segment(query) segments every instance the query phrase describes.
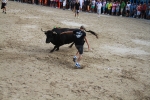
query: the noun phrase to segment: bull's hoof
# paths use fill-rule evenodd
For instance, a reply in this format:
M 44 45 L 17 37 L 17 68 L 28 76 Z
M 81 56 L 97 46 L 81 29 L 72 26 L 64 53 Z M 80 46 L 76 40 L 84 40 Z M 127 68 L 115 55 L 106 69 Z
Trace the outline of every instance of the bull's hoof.
M 59 49 L 54 50 L 57 51 L 59 51 Z
M 72 46 L 69 46 L 69 48 L 72 48 Z

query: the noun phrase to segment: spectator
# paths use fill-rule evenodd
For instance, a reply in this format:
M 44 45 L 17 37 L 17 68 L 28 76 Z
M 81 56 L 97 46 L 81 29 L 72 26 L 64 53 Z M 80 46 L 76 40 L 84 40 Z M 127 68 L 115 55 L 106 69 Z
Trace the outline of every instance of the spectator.
M 63 8 L 63 0 L 59 0 L 60 4 L 60 9 Z
M 83 0 L 83 10 L 82 8 L 83 11 L 87 11 L 87 0 Z
M 119 14 L 120 4 L 120 2 L 116 1 L 116 16 L 120 15 Z
M 58 1 L 60 0 L 55 0 L 55 8 L 59 7 L 58 6 Z
M 66 8 L 66 0 L 63 0 L 63 10 L 67 9 Z
M 150 19 L 150 2 L 149 2 L 147 7 L 146 14 L 146 19 Z
M 146 13 L 146 7 L 147 9 L 146 3 L 144 3 L 141 8 L 141 18 L 143 18 L 144 20 Z
M 97 9 L 98 17 L 100 17 L 101 12 L 102 4 L 100 0 L 98 0 L 97 5 Z
M 53 7 L 53 0 L 50 0 L 50 7 Z
M 79 12 L 80 4 L 78 0 L 76 0 L 75 7 L 74 6 L 75 14 L 75 18 L 77 16 L 78 19 L 79 17 Z
M 41 5 L 44 5 L 45 0 L 41 0 Z
M 32 0 L 32 4 L 34 4 L 34 0 Z M 21 0 L 21 1 L 22 1 L 23 0 Z
M 4 11 L 2 12 L 6 14 L 6 5 L 8 0 L 2 0 L 1 9 Z
M 141 5 L 140 3 L 137 7 L 137 18 L 140 18 L 141 12 Z
M 79 1 L 80 5 L 80 11 L 82 11 L 83 1 L 84 0 L 79 0 L 80 2 Z
M 74 8 L 74 7 L 76 0 L 72 0 L 71 5 L 71 9 L 73 12 Z
M 127 2 L 126 7 L 126 17 L 129 17 L 130 10 L 130 6 L 131 6 L 130 2 Z
M 37 0 L 35 0 L 36 5 L 38 5 L 39 1 Z M 27 1 L 28 0 L 24 0 L 25 4 Z
M 71 4 L 72 0 L 68 0 L 68 10 L 71 10 Z
M 96 2 L 94 1 L 96 0 L 92 0 L 91 5 L 91 12 L 94 12 Z
M 133 3 L 131 3 L 130 8 L 130 10 L 129 17 L 133 17 L 134 11 L 134 7 Z
M 112 14 L 111 13 L 112 3 L 111 1 L 108 5 L 108 15 Z
M 112 5 L 112 14 L 113 16 L 116 10 L 116 3 L 115 1 Z
M 137 14 L 137 8 L 136 10 L 137 6 L 134 2 L 133 7 L 133 11 L 134 15 L 133 13 L 133 18 L 136 18 Z
M 121 15 L 120 15 L 121 17 L 123 15 L 123 11 L 125 6 L 125 2 L 123 0 L 120 5 L 120 9 L 121 7 L 120 11 Z
M 106 14 L 108 14 L 108 8 L 109 2 L 108 0 L 105 7 L 106 8 L 105 11 L 106 9 Z
M 87 12 L 91 11 L 90 10 L 90 0 L 87 0 Z
M 106 8 L 106 0 L 104 0 L 102 4 L 103 12 L 103 14 L 105 14 Z
M 56 8 L 55 7 L 55 0 L 52 0 L 53 4 L 52 2 L 52 7 Z
M 57 0 L 57 7 L 60 8 L 60 0 Z

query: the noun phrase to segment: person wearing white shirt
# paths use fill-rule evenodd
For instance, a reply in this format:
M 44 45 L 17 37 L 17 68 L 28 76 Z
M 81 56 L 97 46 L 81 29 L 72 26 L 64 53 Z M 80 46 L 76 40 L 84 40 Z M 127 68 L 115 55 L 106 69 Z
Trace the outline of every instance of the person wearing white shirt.
M 6 13 L 6 5 L 8 0 L 1 0 L 2 2 L 1 9 L 3 9 L 3 13 L 7 14 Z
M 84 0 L 79 0 L 80 2 L 79 1 L 80 5 L 80 11 L 82 11 L 83 1 Z
M 66 2 L 68 1 L 64 0 L 63 1 L 63 10 L 67 9 L 66 8 Z
M 98 17 L 101 17 L 99 16 L 101 13 L 102 4 L 100 0 L 98 0 L 97 5 L 97 9 Z
M 126 17 L 129 17 L 130 10 L 130 6 L 131 6 L 130 2 L 127 2 L 126 7 Z

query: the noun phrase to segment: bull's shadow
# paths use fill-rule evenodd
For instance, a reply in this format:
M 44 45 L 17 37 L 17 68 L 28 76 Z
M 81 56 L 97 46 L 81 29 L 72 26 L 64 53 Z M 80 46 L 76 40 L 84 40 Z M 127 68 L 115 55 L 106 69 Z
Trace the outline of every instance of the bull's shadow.
M 56 51 L 52 53 L 50 53 L 50 48 L 51 50 L 52 46 L 49 47 L 48 45 L 46 48 L 44 48 L 40 46 L 32 45 L 31 47 L 31 45 L 23 49 L 23 52 L 26 52 L 27 56 L 32 57 L 33 57 L 39 61 L 45 62 L 48 63 L 52 63 L 50 64 L 54 63 L 56 66 L 56 63 L 59 67 L 60 66 L 67 68 L 72 69 L 76 68 L 74 66 L 74 62 L 72 60 L 73 54 L 77 53 L 76 52 L 76 50 L 74 46 L 71 48 L 68 47 L 68 45 L 61 47 L 62 48 L 58 51 Z

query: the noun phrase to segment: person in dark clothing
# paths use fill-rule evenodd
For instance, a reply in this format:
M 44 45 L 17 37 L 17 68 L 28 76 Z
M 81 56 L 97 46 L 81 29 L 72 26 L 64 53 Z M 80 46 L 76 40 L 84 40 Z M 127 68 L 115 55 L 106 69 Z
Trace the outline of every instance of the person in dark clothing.
M 87 0 L 83 0 L 83 11 L 86 11 L 87 5 Z
M 75 0 L 71 0 L 71 8 L 72 12 L 74 9 L 74 5 L 76 1 Z
M 87 0 L 86 2 L 87 6 L 86 11 L 89 12 L 90 8 L 90 0 Z
M 74 34 L 74 40 L 75 46 L 77 50 L 77 52 L 75 56 L 73 58 L 74 63 L 75 61 L 75 65 L 77 68 L 81 68 L 80 64 L 79 63 L 81 60 L 83 52 L 83 47 L 85 42 L 86 42 L 88 46 L 88 51 L 89 49 L 90 51 L 88 42 L 86 38 L 85 27 L 83 26 L 81 26 L 80 29 L 79 29 L 72 31 L 63 32 L 60 34 Z
M 76 0 L 76 2 L 74 6 L 75 14 L 75 18 L 77 16 L 78 19 L 79 17 L 79 10 L 80 4 L 78 0 Z
M 6 13 L 6 5 L 8 0 L 1 0 L 2 4 L 1 2 L 1 9 L 3 9 L 3 13 L 7 14 Z

